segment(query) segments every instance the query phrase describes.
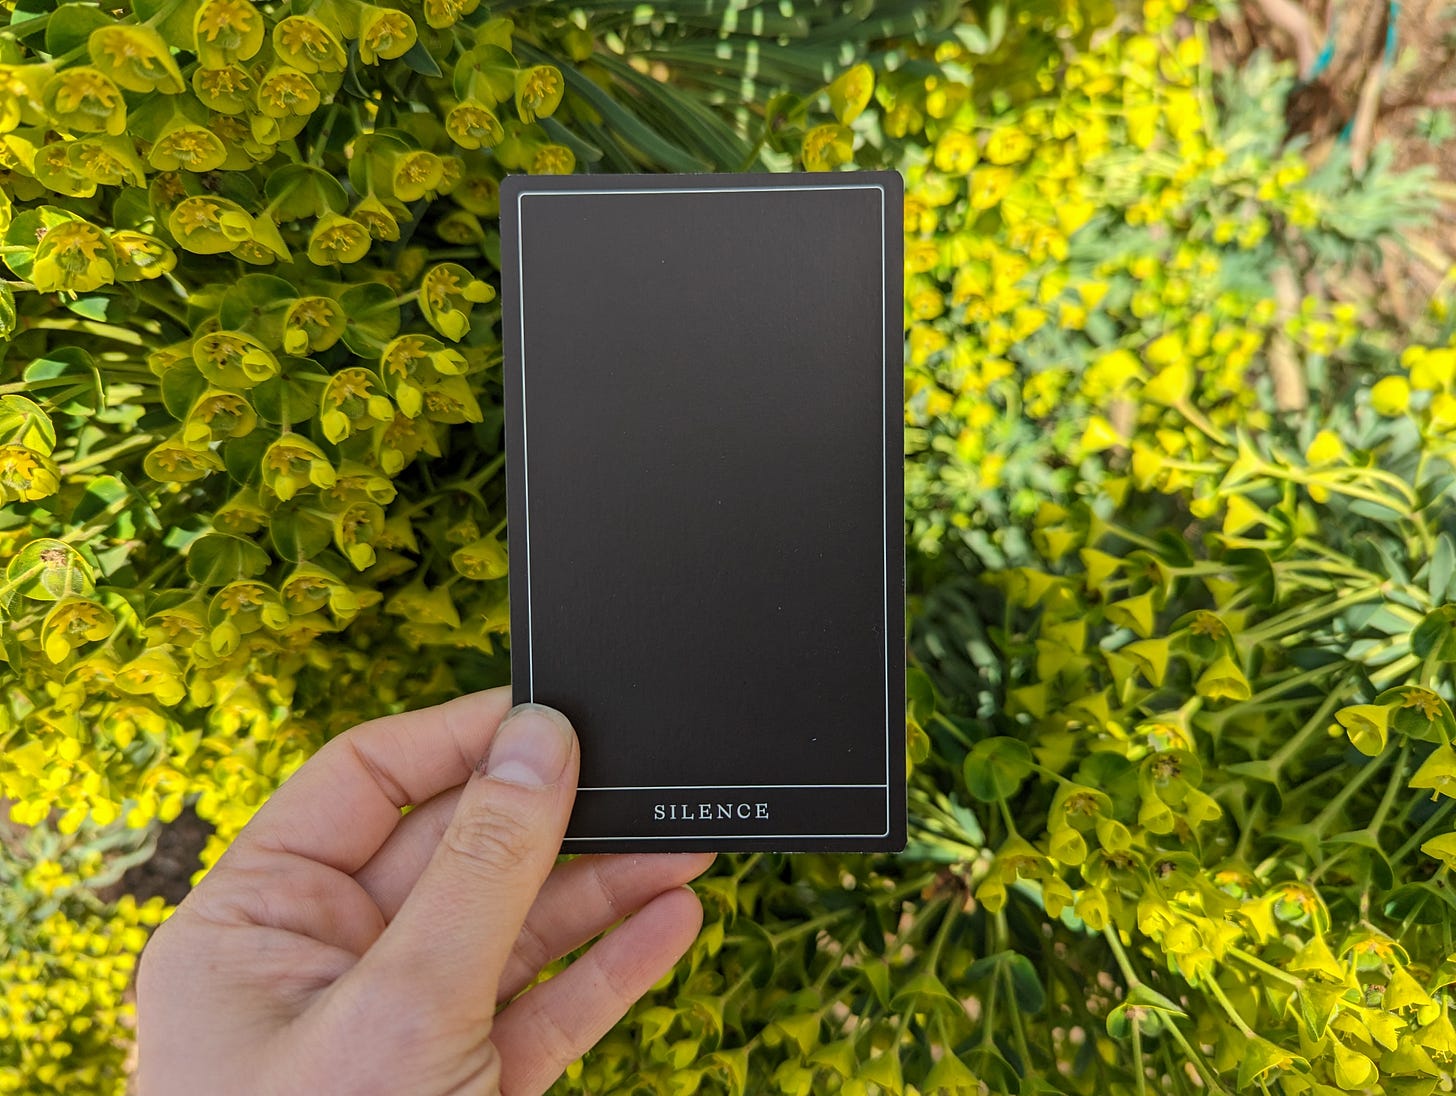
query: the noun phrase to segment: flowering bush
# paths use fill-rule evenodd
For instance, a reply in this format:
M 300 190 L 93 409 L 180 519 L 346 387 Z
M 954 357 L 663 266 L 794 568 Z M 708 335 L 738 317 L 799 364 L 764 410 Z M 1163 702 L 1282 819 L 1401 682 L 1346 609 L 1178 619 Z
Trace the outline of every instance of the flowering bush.
M 504 172 L 900 167 L 906 176 L 908 515 L 912 557 L 911 847 L 904 858 L 728 856 L 702 885 L 710 916 L 686 963 L 561 1082 L 561 1091 L 933 1093 L 1430 1092 L 1451 1082 L 1449 891 L 1453 628 L 1453 329 L 1437 302 L 1418 341 L 1388 324 L 1371 276 L 1379 250 L 1423 214 L 1423 180 L 1378 161 L 1357 181 L 1338 156 L 1314 170 L 1276 125 L 1289 78 L 1263 63 L 1215 77 L 1200 9 L 1149 0 L 1135 21 L 1100 3 L 824 4 L 513 6 L 506 18 L 467 0 L 273 7 L 232 0 L 140 0 L 117 9 L 27 0 L 0 34 L 0 335 L 0 747 L 0 795 L 31 836 L 0 857 L 6 894 L 0 1085 L 16 1091 L 121 1091 L 126 971 L 161 907 L 95 896 L 188 801 L 216 830 L 202 860 L 209 865 L 268 793 L 329 736 L 368 717 L 506 680 L 508 673 L 495 217 Z
M 126 867 L 150 856 L 155 847 L 135 831 L 84 824 L 69 837 L 43 827 L 17 834 L 4 826 L 0 843 L 0 981 L 6 996 L 0 1011 L 0 1093 L 121 1091 L 125 1084 L 126 1036 L 134 1009 L 126 994 L 138 954 L 150 930 L 169 913 L 159 898 L 138 904 L 129 894 L 105 903 L 96 892 L 116 884 Z

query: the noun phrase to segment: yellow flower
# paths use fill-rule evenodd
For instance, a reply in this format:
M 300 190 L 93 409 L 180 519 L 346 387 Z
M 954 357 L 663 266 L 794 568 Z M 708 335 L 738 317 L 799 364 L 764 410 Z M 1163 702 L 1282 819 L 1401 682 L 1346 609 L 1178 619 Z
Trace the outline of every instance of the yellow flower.
M 307 117 L 319 107 L 320 97 L 318 89 L 304 72 L 287 65 L 274 65 L 259 82 L 255 97 L 259 110 L 267 117 L 278 119 L 293 117 Z
M 78 66 L 57 72 L 45 85 L 43 96 L 47 113 L 61 126 L 77 132 L 104 132 L 114 136 L 123 133 L 126 127 L 127 109 L 120 90 L 114 81 L 95 67 Z
M 127 282 L 154 279 L 172 270 L 176 263 L 176 254 L 170 247 L 153 237 L 140 232 L 128 230 L 113 230 L 109 236 L 117 260 L 115 276 L 117 281 Z
M 342 370 L 334 375 L 324 389 L 322 394 L 320 422 L 326 436 L 331 443 L 338 444 L 359 429 L 379 423 L 388 424 L 394 420 L 394 408 L 389 399 L 377 391 L 381 381 L 372 372 L 355 367 Z
M 362 259 L 369 250 L 371 239 L 366 227 L 351 219 L 330 211 L 325 213 L 319 218 L 310 234 L 308 246 L 309 261 L 319 266 L 351 263 Z
M 59 489 L 60 480 L 58 467 L 49 456 L 21 444 L 0 444 L 0 502 L 33 501 L 50 496 Z
M 347 63 L 347 55 L 341 42 L 329 26 L 315 17 L 307 15 L 290 15 L 279 21 L 273 29 L 272 39 L 275 51 L 284 63 L 305 73 L 326 72 L 343 72 Z
M 94 194 L 97 186 L 96 180 L 87 176 L 72 157 L 71 152 L 77 142 L 58 141 L 44 146 L 36 153 L 32 166 L 33 175 L 45 188 L 56 193 L 74 197 L 88 197 Z
M 192 76 L 192 87 L 199 100 L 212 110 L 227 114 L 242 114 L 248 109 L 254 99 L 255 87 L 253 78 L 247 69 L 239 65 L 227 65 L 214 68 L 197 67 Z
M 1411 395 L 1411 387 L 1406 378 L 1399 376 L 1390 376 L 1378 381 L 1371 390 L 1370 395 L 1372 407 L 1380 414 L 1389 417 L 1401 415 L 1408 409 Z
M 156 169 L 165 171 L 184 170 L 200 173 L 211 171 L 221 166 L 227 158 L 227 151 L 220 139 L 208 129 L 199 125 L 183 123 L 170 128 L 153 144 L 147 160 Z
M 503 138 L 504 132 L 494 113 L 480 100 L 468 99 L 453 107 L 446 116 L 445 123 L 446 132 L 454 142 L 467 149 L 476 149 L 493 146 Z
M 1390 707 L 1382 705 L 1361 704 L 1344 707 L 1334 714 L 1338 724 L 1345 729 L 1353 745 L 1368 756 L 1376 756 L 1383 750 L 1386 744 L 1390 720 Z
M 293 355 L 303 355 L 313 351 L 326 350 L 337 342 L 344 332 L 347 320 L 342 307 L 331 298 L 320 296 L 308 296 L 296 299 L 285 312 L 283 331 L 283 346 L 286 353 Z
M 185 442 L 179 432 L 149 451 L 144 459 L 143 467 L 148 476 L 159 482 L 187 483 L 200 479 L 224 467 L 221 455 L 208 448 L 198 449 Z
M 75 648 L 84 643 L 103 639 L 110 635 L 114 626 L 114 617 L 104 606 L 88 598 L 68 597 L 58 601 L 47 616 L 42 628 L 43 648 L 51 662 L 59 663 L 65 660 Z
M 204 67 L 214 68 L 249 59 L 257 54 L 263 43 L 265 27 L 263 17 L 254 4 L 245 0 L 203 0 L 196 10 L 193 26 L 199 60 Z
M 182 199 L 168 217 L 168 228 L 184 249 L 199 254 L 216 254 L 232 250 L 252 237 L 253 219 L 239 204 L 230 200 L 208 196 L 196 196 Z
M 986 158 L 993 164 L 1004 165 L 1017 163 L 1027 158 L 1033 146 L 1032 139 L 1020 130 L 1010 126 L 1002 126 L 993 131 L 988 139 L 985 151 Z
M 396 212 L 376 196 L 371 194 L 364 198 L 349 212 L 349 217 L 366 228 L 373 240 L 392 241 L 399 238 L 400 230 Z
M 278 360 L 264 345 L 252 336 L 241 331 L 219 330 L 203 335 L 194 342 L 192 350 L 193 359 L 200 372 L 214 385 L 228 389 L 248 389 L 271 378 L 279 372 Z
M 936 169 L 951 175 L 964 175 L 969 173 L 978 161 L 978 154 L 975 141 L 970 134 L 958 129 L 946 129 L 936 143 L 933 159 Z
M 834 122 L 813 128 L 806 133 L 803 140 L 802 156 L 804 167 L 810 171 L 828 171 L 853 160 L 853 132 L 844 126 Z
M 1348 454 L 1338 434 L 1331 430 L 1326 429 L 1318 432 L 1306 450 L 1305 459 L 1311 465 L 1318 465 L 1334 463 L 1347 459 Z
M 537 146 L 528 165 L 528 173 L 538 175 L 570 175 L 575 169 L 575 155 L 568 146 L 551 143 Z
M 98 185 L 118 186 L 123 185 L 143 186 L 146 182 L 146 166 L 137 155 L 133 142 L 126 137 L 92 136 L 66 145 L 66 157 L 72 169 L 85 178 Z
M 1456 349 L 1429 349 L 1422 347 L 1412 347 L 1402 355 L 1402 364 L 1409 368 L 1411 387 L 1427 391 L 1449 390 L 1456 386 Z
M 256 412 L 241 393 L 212 388 L 199 396 L 188 413 L 182 432 L 184 441 L 190 444 L 204 445 L 216 440 L 245 436 L 255 428 L 257 420 Z
M 1009 168 L 996 166 L 978 166 L 972 172 L 970 178 L 970 203 L 974 209 L 983 211 L 997 206 L 1010 190 L 1016 176 Z
M 564 80 L 559 70 L 552 65 L 537 65 L 517 72 L 514 81 L 514 99 L 517 112 L 522 122 L 529 124 L 553 114 L 559 105 L 564 93 Z
M 30 279 L 38 291 L 45 292 L 59 290 L 78 293 L 92 290 L 112 283 L 115 276 L 115 254 L 110 242 L 101 229 L 84 221 L 77 219 L 66 221 L 46 231 L 37 246 Z
M 365 4 L 361 6 L 358 41 L 358 47 L 361 60 L 368 64 L 375 64 L 382 60 L 391 60 L 401 56 L 414 46 L 417 36 L 417 29 L 410 16 L 400 11 Z
M 337 473 L 323 452 L 305 437 L 296 433 L 287 433 L 270 444 L 264 455 L 261 466 L 263 484 L 285 502 L 310 485 L 322 488 L 330 487 L 336 482 Z
M 427 23 L 430 27 L 440 29 L 452 26 L 465 16 L 474 12 L 479 5 L 479 0 L 424 0 L 424 7 Z
M 180 71 L 167 44 L 155 30 L 146 26 L 117 24 L 98 28 L 90 33 L 87 44 L 92 65 L 123 89 L 138 92 L 160 91 L 165 94 L 179 94 L 185 87 Z
M 390 178 L 394 197 L 405 203 L 417 201 L 438 188 L 443 178 L 443 164 L 440 157 L 431 152 L 419 150 L 398 153 L 394 158 Z
M 828 88 L 831 109 L 840 124 L 849 125 L 860 115 L 868 104 L 874 89 L 875 79 L 873 69 L 866 63 L 861 62 L 847 70 L 835 79 Z

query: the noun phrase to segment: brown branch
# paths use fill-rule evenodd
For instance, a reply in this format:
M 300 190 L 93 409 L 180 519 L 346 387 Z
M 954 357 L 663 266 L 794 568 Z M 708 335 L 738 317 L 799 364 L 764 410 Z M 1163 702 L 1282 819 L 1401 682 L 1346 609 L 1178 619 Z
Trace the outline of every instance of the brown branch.
M 1301 78 L 1307 77 L 1313 68 L 1319 51 L 1319 35 L 1313 21 L 1307 13 L 1291 0 L 1252 0 L 1270 22 L 1290 36 Z

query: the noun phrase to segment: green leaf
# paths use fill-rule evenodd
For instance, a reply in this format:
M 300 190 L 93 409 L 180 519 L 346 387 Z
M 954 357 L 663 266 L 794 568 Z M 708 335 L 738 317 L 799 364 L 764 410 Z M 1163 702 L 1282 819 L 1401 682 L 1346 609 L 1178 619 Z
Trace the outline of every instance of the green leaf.
M 115 21 L 93 4 L 79 3 L 67 3 L 56 7 L 45 27 L 45 51 L 53 56 L 58 56 L 85 45 L 91 33 L 100 27 L 112 25 Z
M 919 1002 L 926 997 L 937 998 L 959 1008 L 961 1003 L 931 971 L 922 970 L 897 989 L 890 1005 L 897 1011 L 901 1011 L 924 1008 Z
M 1006 961 L 1015 998 L 1023 1012 L 1033 1014 L 1040 1012 L 1046 1005 L 1046 994 L 1035 968 L 1027 957 L 1018 953 L 1009 956 Z
M 266 569 L 269 562 L 268 553 L 250 541 L 229 534 L 211 533 L 199 538 L 190 545 L 186 557 L 186 571 L 193 580 L 204 586 L 221 586 L 231 582 L 254 577 Z
M 1386 896 L 1382 909 L 1386 917 L 1395 921 L 1426 925 L 1442 925 L 1456 918 L 1456 893 L 1448 886 L 1436 886 L 1427 882 L 1405 883 Z
M 1456 548 L 1450 534 L 1443 532 L 1437 536 L 1436 545 L 1428 565 L 1427 584 L 1433 602 L 1445 601 L 1449 593 L 1452 579 L 1456 572 Z
M 333 174 L 311 165 L 295 163 L 286 165 L 270 173 L 264 186 L 272 219 L 280 223 L 287 221 L 318 217 L 327 212 L 343 213 L 348 205 L 348 196 L 343 186 Z M 289 296 L 297 295 L 290 291 Z
M 73 510 L 71 521 L 77 525 L 85 525 L 114 507 L 118 507 L 130 498 L 130 490 L 116 475 L 101 475 L 89 482 L 84 492 Z
M 1034 762 L 1030 749 L 1020 740 L 1007 737 L 996 737 L 981 741 L 974 746 L 964 764 L 965 785 L 972 795 L 984 802 L 991 802 L 1011 796 L 1031 772 Z
M 208 382 L 189 358 L 170 367 L 162 375 L 160 384 L 163 406 L 177 421 L 184 421 L 197 399 L 207 388 Z
M 254 388 L 250 393 L 251 401 L 259 417 L 268 423 L 276 425 L 304 423 L 311 419 L 317 411 L 319 393 L 327 375 L 309 359 L 284 358 L 280 373 Z
M 267 274 L 248 274 L 239 279 L 224 292 L 219 305 L 218 318 L 222 328 L 245 331 L 275 351 L 281 346 L 283 319 L 288 306 L 300 294 L 289 281 Z
M 936 711 L 934 688 L 928 675 L 917 667 L 910 667 L 906 673 L 906 692 L 910 717 L 923 726 L 929 723 Z
M 39 601 L 58 601 L 66 596 L 88 597 L 95 593 L 91 567 L 74 547 L 58 539 L 42 538 L 28 542 L 12 559 L 5 573 L 5 590 Z
M 519 49 L 523 56 L 537 63 L 556 63 L 570 90 L 591 104 L 619 139 L 628 143 L 649 160 L 664 170 L 693 173 L 704 172 L 709 165 L 660 137 L 656 132 L 571 65 L 522 45 Z
M 417 40 L 414 45 L 399 59 L 406 65 L 415 72 L 427 78 L 439 78 L 444 74 L 438 63 L 430 52 L 421 41 Z
M 1446 604 L 1431 611 L 1414 630 L 1411 635 L 1411 650 L 1419 658 L 1424 659 L 1434 655 L 1440 661 L 1456 661 L 1456 605 Z
M 90 416 L 105 405 L 105 395 L 101 376 L 91 355 L 80 347 L 52 347 L 26 367 L 23 377 L 29 389 L 45 391 L 45 401 L 62 414 Z M 4 412 L 0 411 L 0 422 Z
M 383 284 L 371 281 L 352 285 L 341 293 L 338 299 L 348 319 L 348 324 L 342 337 L 344 343 L 354 354 L 367 358 L 377 358 L 387 342 L 398 333 L 401 322 L 400 310 L 393 291 Z
M 0 398 L 0 444 L 18 444 L 46 456 L 52 454 L 56 441 L 55 429 L 47 413 L 30 399 L 17 395 L 6 395 Z
M 332 538 L 332 524 L 329 518 L 301 504 L 296 499 L 279 505 L 269 519 L 269 539 L 277 553 L 284 559 L 295 562 L 302 562 L 326 550 Z
M 1366 830 L 1362 829 L 1338 834 L 1326 838 L 1327 844 L 1353 846 L 1363 850 L 1368 854 L 1362 858 L 1370 867 L 1376 886 L 1382 891 L 1388 891 L 1394 884 L 1394 871 L 1387 857 L 1376 838 Z
M 882 959 L 871 959 L 864 962 L 859 971 L 869 985 L 873 994 L 882 1007 L 888 1008 L 890 1004 L 890 974 L 888 966 Z
M 808 1013 L 776 1019 L 772 1026 L 796 1046 L 801 1055 L 808 1054 L 811 1049 L 818 1044 L 821 1025 L 819 1013 Z
M 268 447 L 280 436 L 277 431 L 261 427 L 240 438 L 231 438 L 220 447 L 224 465 L 230 477 L 241 486 L 256 483 L 261 477 L 261 463 Z

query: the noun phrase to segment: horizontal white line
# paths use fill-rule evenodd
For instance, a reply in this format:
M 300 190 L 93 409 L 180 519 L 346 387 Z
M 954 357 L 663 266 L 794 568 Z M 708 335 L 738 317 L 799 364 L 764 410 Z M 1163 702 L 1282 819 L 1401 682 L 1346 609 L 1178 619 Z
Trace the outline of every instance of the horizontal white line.
M 668 187 L 658 188 L 594 190 L 576 189 L 546 190 L 525 192 L 519 195 L 520 199 L 542 197 L 568 196 L 702 194 L 741 193 L 766 195 L 787 192 L 813 191 L 878 190 L 883 192 L 883 186 L 876 184 L 843 184 L 824 186 L 776 186 L 769 188 L 754 186 L 739 187 L 695 188 Z
M 849 838 L 884 838 L 889 836 L 889 830 L 879 833 L 817 834 L 794 833 L 782 834 L 733 833 L 729 834 L 707 834 L 664 836 L 621 835 L 604 837 L 580 837 L 566 836 L 563 841 L 570 842 L 619 841 L 714 841 L 734 839 L 767 840 L 783 839 L 788 840 Z
M 773 784 L 751 785 L 682 785 L 660 786 L 595 786 L 579 787 L 577 792 L 598 791 L 630 791 L 727 790 L 804 789 L 888 789 L 889 783 L 875 784 Z

